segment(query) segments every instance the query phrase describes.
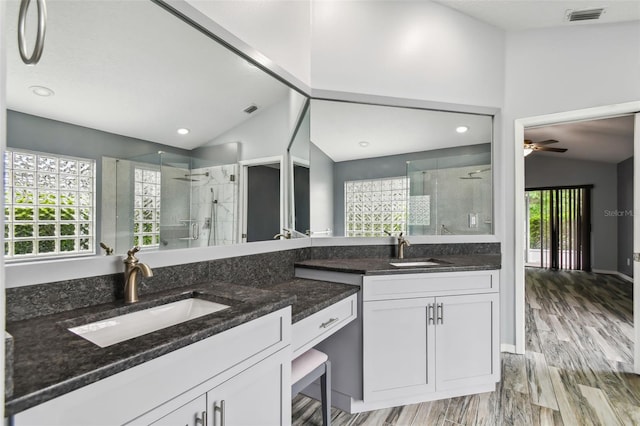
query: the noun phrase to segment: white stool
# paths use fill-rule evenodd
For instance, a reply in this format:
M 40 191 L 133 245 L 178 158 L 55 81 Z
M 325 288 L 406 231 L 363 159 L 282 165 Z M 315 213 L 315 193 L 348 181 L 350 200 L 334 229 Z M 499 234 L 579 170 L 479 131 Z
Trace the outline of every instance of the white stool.
M 315 349 L 310 349 L 292 361 L 292 372 L 291 376 L 292 388 L 292 398 L 320 377 L 323 426 L 330 426 L 331 420 L 331 405 L 330 362 L 326 354 Z

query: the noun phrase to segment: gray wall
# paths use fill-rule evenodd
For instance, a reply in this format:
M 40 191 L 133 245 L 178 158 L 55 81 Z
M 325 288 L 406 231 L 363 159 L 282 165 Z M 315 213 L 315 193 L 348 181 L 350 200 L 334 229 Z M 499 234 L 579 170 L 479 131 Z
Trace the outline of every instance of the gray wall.
M 633 278 L 633 265 L 632 261 L 633 253 L 633 214 L 633 178 L 634 166 L 633 162 L 634 158 L 632 157 L 617 164 L 617 184 L 618 212 L 620 212 L 618 218 L 618 247 L 618 272 L 622 273 Z
M 110 133 L 9 110 L 7 110 L 7 143 L 8 149 L 17 148 L 54 154 L 76 156 L 96 160 L 96 243 L 100 241 L 101 235 L 102 207 L 102 163 L 101 158 L 105 156 L 125 159 L 151 153 L 156 153 L 160 150 L 189 156 L 190 151 L 185 150 L 147 141 Z
M 345 236 L 344 211 L 344 185 L 345 181 L 405 176 L 407 175 L 407 161 L 414 161 L 424 159 L 437 159 L 446 157 L 460 157 L 470 154 L 488 153 L 478 164 L 486 164 L 491 161 L 490 145 L 486 144 L 475 145 L 441 149 L 365 159 L 339 162 L 334 163 L 333 188 L 333 208 L 334 236 Z M 456 162 L 455 158 L 450 162 L 448 158 L 444 167 L 472 165 L 475 163 L 464 163 Z M 312 163 L 312 169 L 316 166 Z M 490 150 L 487 152 L 487 145 Z
M 525 188 L 582 185 L 592 184 L 592 233 L 591 237 L 592 257 L 592 268 L 609 271 L 616 271 L 618 267 L 617 254 L 617 218 L 611 213 L 617 211 L 617 168 L 616 164 L 562 158 L 562 153 L 555 156 L 540 155 L 532 154 L 525 159 Z M 524 202 L 523 199 L 516 202 Z

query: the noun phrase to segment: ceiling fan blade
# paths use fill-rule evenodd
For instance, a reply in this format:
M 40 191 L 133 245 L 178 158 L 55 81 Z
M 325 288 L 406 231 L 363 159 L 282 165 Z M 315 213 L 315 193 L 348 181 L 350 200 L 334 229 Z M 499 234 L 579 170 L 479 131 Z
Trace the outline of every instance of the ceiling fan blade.
M 550 140 L 546 140 L 537 142 L 533 142 L 534 145 L 545 145 L 554 143 L 558 143 L 558 141 L 557 140 L 549 139 Z
M 547 147 L 541 146 L 543 147 L 537 147 L 536 150 L 539 151 L 543 151 L 558 152 L 562 153 L 567 151 L 567 149 L 565 148 L 557 148 Z

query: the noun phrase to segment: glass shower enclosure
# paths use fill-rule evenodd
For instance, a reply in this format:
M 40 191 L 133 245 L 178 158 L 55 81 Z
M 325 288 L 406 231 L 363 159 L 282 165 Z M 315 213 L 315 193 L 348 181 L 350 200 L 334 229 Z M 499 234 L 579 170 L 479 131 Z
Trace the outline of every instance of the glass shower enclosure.
M 232 244 L 237 242 L 237 220 L 238 200 L 237 163 L 219 164 L 215 161 L 200 157 L 168 153 L 162 151 L 124 160 L 117 160 L 116 226 L 117 230 L 116 251 L 123 252 L 133 245 L 149 250 L 173 249 Z
M 407 227 L 409 235 L 428 235 L 491 234 L 493 230 L 491 148 L 488 143 L 485 149 L 465 152 L 465 147 L 457 148 L 462 152 L 451 155 L 407 161 L 407 177 L 409 181 Z

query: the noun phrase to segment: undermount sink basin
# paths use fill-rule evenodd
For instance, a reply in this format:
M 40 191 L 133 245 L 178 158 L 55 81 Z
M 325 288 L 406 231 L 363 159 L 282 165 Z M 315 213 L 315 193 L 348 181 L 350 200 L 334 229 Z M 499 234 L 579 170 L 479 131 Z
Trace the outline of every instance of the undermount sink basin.
M 146 309 L 131 313 L 125 314 L 70 328 L 68 330 L 101 347 L 105 347 L 133 338 L 216 312 L 229 308 L 229 306 L 196 298 L 190 298 Z
M 428 261 L 417 261 L 415 262 L 390 262 L 391 267 L 392 266 L 399 267 L 418 267 L 435 266 L 439 266 L 442 264 L 438 262 Z

